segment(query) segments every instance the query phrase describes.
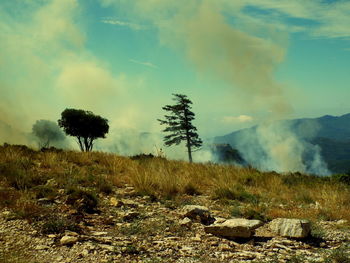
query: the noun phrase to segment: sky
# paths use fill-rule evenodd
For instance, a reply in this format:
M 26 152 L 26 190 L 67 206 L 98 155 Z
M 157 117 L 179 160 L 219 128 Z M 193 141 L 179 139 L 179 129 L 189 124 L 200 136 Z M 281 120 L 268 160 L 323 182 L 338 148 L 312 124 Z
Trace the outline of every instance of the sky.
M 193 102 L 193 110 L 196 115 L 195 124 L 201 137 L 206 138 L 221 135 L 268 120 L 345 114 L 350 112 L 350 0 L 136 0 L 0 0 L 0 142 L 21 143 L 25 141 L 24 133 L 30 132 L 35 121 L 41 119 L 57 121 L 65 108 L 77 108 L 91 111 L 108 119 L 111 127 L 109 136 L 120 136 L 137 132 L 161 133 L 162 128 L 157 121 L 164 113 L 161 108 L 167 104 L 172 104 L 172 93 L 186 94 Z

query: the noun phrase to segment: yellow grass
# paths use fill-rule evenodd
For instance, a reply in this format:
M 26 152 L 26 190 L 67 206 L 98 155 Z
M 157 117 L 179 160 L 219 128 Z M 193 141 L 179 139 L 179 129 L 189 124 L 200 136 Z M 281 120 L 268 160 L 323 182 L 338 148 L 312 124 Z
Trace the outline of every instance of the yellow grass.
M 198 193 L 209 196 L 210 200 L 217 199 L 222 202 L 222 206 L 233 206 L 232 199 L 258 211 L 264 211 L 266 217 L 270 218 L 281 217 L 293 217 L 315 219 L 350 219 L 350 187 L 332 180 L 316 178 L 303 175 L 282 175 L 275 173 L 263 173 L 251 168 L 241 168 L 227 165 L 207 164 L 192 164 L 181 161 L 171 161 L 161 158 L 152 158 L 137 160 L 132 160 L 126 157 L 101 152 L 85 153 L 71 151 L 53 152 L 35 152 L 9 146 L 0 148 L 0 167 L 5 173 L 14 169 L 18 169 L 27 176 L 41 176 L 46 180 L 53 178 L 58 182 L 59 186 L 64 188 L 68 185 L 80 184 L 86 187 L 97 187 L 101 178 L 116 187 L 122 187 L 126 184 L 134 186 L 138 194 L 170 199 L 177 196 Z M 0 185 L 7 184 L 12 180 L 0 173 Z M 28 190 L 32 187 L 31 183 L 26 182 L 27 186 Z

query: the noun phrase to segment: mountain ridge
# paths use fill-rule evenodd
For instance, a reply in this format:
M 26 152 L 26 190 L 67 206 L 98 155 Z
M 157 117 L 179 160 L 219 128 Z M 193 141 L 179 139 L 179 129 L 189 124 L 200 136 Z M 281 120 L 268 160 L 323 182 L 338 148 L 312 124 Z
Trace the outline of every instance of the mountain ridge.
M 350 113 L 339 116 L 326 115 L 316 118 L 302 118 L 276 121 L 275 123 L 287 127 L 289 131 L 299 139 L 304 142 L 320 147 L 320 153 L 322 157 L 327 164 L 332 173 L 346 173 L 350 171 Z M 246 135 L 255 135 L 259 125 L 256 125 L 249 128 L 238 130 L 222 136 L 218 136 L 213 139 L 214 143 L 226 143 L 241 151 L 240 140 Z

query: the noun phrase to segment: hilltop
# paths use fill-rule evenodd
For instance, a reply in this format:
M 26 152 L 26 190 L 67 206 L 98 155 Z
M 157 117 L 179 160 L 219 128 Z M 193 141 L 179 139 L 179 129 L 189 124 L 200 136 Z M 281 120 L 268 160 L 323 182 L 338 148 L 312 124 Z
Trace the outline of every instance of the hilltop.
M 36 151 L 23 146 L 0 146 L 0 262 L 54 262 L 267 262 L 349 262 L 350 220 L 350 195 L 349 176 L 318 177 L 300 174 L 284 174 L 261 172 L 254 169 L 208 163 L 200 164 L 166 160 L 165 158 L 148 155 L 141 155 L 130 158 L 99 152 L 87 153 L 52 149 L 44 151 Z M 243 218 L 259 222 L 259 227 L 245 238 L 228 238 L 206 232 L 208 227 L 232 218 Z M 299 239 L 283 237 L 271 232 L 269 225 L 276 218 L 308 219 L 311 223 L 311 234 Z M 204 206 L 209 209 L 192 217 L 188 213 L 184 219 L 184 210 L 188 204 Z

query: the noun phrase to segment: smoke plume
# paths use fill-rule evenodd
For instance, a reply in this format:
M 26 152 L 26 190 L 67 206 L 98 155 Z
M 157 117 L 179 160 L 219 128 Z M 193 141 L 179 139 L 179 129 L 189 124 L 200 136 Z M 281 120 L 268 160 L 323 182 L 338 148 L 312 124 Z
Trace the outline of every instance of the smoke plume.
M 46 148 L 51 146 L 60 147 L 64 146 L 63 147 L 67 145 L 67 142 L 65 141 L 66 137 L 56 122 L 51 121 L 47 120 L 37 120 L 34 125 L 33 124 L 32 131 L 33 135 L 37 138 L 38 142 L 38 146 L 41 148 L 44 147 Z
M 255 130 L 255 134 L 247 134 L 242 138 L 244 155 L 251 164 L 265 170 L 275 170 L 281 172 L 293 172 L 297 171 L 321 174 L 328 174 L 327 169 L 322 160 L 319 148 L 311 145 L 297 135 L 289 126 L 282 122 L 275 123 L 274 120 L 288 117 L 292 111 L 292 107 L 288 98 L 286 87 L 282 84 L 276 81 L 275 74 L 277 67 L 285 60 L 286 46 L 283 42 L 274 40 L 284 38 L 284 32 L 277 38 L 273 35 L 277 30 L 263 38 L 243 31 L 228 21 L 224 14 L 229 3 L 223 0 L 213 1 L 200 0 L 196 1 L 144 0 L 130 2 L 123 0 L 100 0 L 106 5 L 114 4 L 127 6 L 130 13 L 149 21 L 155 25 L 159 31 L 160 41 L 164 44 L 182 51 L 200 74 L 210 76 L 226 83 L 240 99 L 244 108 L 252 112 L 270 112 L 270 117 Z M 241 5 L 231 4 L 231 11 L 239 13 Z M 309 162 L 305 163 L 305 156 L 309 156 Z

